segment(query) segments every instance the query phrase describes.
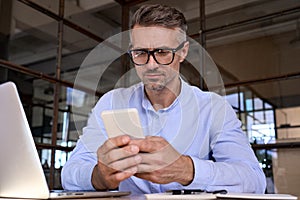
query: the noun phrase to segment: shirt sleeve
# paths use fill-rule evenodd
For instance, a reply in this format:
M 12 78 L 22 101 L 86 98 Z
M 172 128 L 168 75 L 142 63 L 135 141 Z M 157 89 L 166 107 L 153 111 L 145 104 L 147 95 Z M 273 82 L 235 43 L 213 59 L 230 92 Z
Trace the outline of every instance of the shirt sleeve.
M 214 161 L 210 160 L 203 160 L 191 155 L 194 165 L 194 178 L 191 184 L 185 187 L 190 188 L 200 188 L 209 191 L 222 190 L 224 189 L 231 192 L 265 193 L 266 181 L 265 176 L 251 147 L 245 134 L 241 129 L 241 123 L 237 118 L 235 113 L 231 107 L 227 102 L 223 101 L 221 104 L 219 103 L 214 106 L 215 113 L 213 115 L 210 132 L 210 145 L 212 156 Z
M 65 165 L 62 170 L 61 178 L 62 182 L 62 185 L 65 190 L 94 190 L 94 187 L 92 185 L 91 180 L 91 176 L 94 168 L 97 162 L 97 160 L 95 154 L 91 152 L 89 154 L 85 149 L 85 145 L 79 140 L 76 147 L 72 153 L 69 160 L 68 161 Z
M 88 120 L 87 126 L 83 128 L 83 135 L 79 139 L 76 146 L 67 162 L 63 167 L 61 177 L 62 185 L 64 189 L 69 190 L 94 190 L 91 180 L 92 174 L 94 168 L 97 163 L 97 149 L 107 140 L 107 136 L 102 122 L 100 118 L 100 113 L 105 109 L 109 109 L 110 105 L 109 102 L 108 97 L 104 95 L 98 102 L 94 108 Z

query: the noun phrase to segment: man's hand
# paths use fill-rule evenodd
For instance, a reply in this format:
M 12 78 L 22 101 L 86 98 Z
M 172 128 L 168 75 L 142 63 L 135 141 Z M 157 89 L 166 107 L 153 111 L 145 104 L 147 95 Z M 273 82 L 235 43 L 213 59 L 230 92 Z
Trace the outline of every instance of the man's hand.
M 183 185 L 187 185 L 191 183 L 193 179 L 194 175 L 194 168 L 192 159 L 190 157 L 179 154 L 164 138 L 155 136 L 149 136 L 142 140 L 132 140 L 130 143 L 138 146 L 141 153 L 138 154 L 142 157 L 142 162 L 138 166 L 138 172 L 134 175 L 140 178 L 154 182 L 154 183 L 165 184 L 172 182 L 178 182 Z
M 123 135 L 108 139 L 102 146 L 98 148 L 97 152 L 98 162 L 93 171 L 92 176 L 92 183 L 95 189 L 99 190 L 108 189 L 113 189 L 117 188 L 120 182 L 128 178 L 133 175 L 137 172 L 137 166 L 141 161 L 141 157 L 142 156 L 138 155 L 139 150 L 138 146 L 133 144 L 129 144 L 131 140 L 129 136 Z

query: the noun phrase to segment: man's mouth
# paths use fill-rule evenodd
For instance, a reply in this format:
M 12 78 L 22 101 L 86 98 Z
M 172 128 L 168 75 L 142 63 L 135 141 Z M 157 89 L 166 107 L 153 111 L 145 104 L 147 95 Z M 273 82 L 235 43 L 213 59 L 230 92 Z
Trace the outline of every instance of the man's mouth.
M 149 79 L 158 79 L 162 77 L 164 75 L 161 73 L 145 73 L 144 76 L 145 77 Z

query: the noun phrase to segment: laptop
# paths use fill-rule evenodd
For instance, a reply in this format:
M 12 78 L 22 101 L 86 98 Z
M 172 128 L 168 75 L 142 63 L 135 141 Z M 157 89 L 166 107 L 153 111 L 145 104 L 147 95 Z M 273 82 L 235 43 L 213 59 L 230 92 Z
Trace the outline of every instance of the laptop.
M 12 82 L 8 82 L 0 85 L 0 198 L 4 197 L 9 198 L 25 198 L 44 199 L 77 198 L 112 197 L 128 195 L 131 193 L 130 192 L 124 191 L 62 191 L 53 192 L 49 190 L 41 164 L 27 119 L 17 91 L 16 85 Z

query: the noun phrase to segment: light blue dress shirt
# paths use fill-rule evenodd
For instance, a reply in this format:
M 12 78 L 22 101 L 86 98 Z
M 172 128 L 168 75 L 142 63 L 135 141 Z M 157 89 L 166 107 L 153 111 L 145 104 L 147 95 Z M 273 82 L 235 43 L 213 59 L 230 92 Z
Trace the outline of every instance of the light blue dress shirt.
M 191 86 L 182 80 L 182 85 L 180 94 L 170 106 L 161 110 L 155 111 L 144 93 L 144 87 L 143 83 L 139 83 L 128 88 L 122 88 L 113 90 L 103 95 L 96 105 L 93 109 L 87 125 L 83 130 L 83 133 L 69 159 L 63 168 L 62 173 L 62 184 L 65 190 L 90 190 L 94 189 L 91 183 L 91 177 L 93 169 L 97 162 L 96 151 L 104 142 L 108 138 L 103 124 L 100 115 L 103 110 L 119 109 L 124 108 L 136 108 L 139 112 L 143 129 L 145 135 L 151 135 L 160 136 L 166 139 L 181 154 L 188 155 L 192 158 L 194 166 L 194 178 L 191 184 L 184 186 L 176 182 L 165 184 L 157 184 L 135 177 L 134 176 L 120 183 L 119 189 L 130 191 L 134 194 L 164 192 L 171 189 L 201 189 L 209 191 L 224 189 L 233 192 L 241 192 L 264 193 L 266 185 L 265 177 L 245 134 L 241 129 L 241 124 L 232 108 L 223 98 L 216 94 L 211 92 L 203 92 L 199 88 Z

